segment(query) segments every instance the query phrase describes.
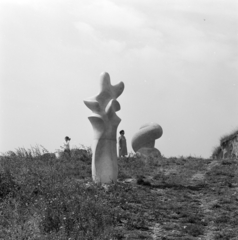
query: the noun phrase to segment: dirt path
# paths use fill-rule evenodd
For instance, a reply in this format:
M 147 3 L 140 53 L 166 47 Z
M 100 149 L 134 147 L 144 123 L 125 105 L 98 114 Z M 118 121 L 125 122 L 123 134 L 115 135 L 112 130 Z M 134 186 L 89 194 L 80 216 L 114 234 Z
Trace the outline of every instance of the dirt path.
M 213 199 L 209 198 L 205 198 L 203 195 L 199 194 L 195 194 L 194 197 L 195 198 L 198 200 L 201 210 L 202 211 L 204 215 L 211 214 L 212 212 L 211 208 L 213 205 L 217 203 L 217 201 L 214 197 Z M 194 181 L 199 182 L 199 181 L 204 182 L 206 181 L 206 174 L 213 169 L 213 167 L 217 166 L 219 164 L 218 161 L 212 161 L 212 162 L 208 164 L 205 171 L 199 172 L 194 174 L 191 178 L 191 182 L 194 183 Z M 204 236 L 199 238 L 199 239 L 204 240 L 214 240 L 214 224 L 213 222 L 209 222 L 205 229 L 204 234 Z
M 170 232 L 166 231 L 167 222 L 160 223 L 156 223 L 152 229 L 152 238 L 156 240 L 165 239 L 183 239 L 183 235 L 187 240 L 186 235 L 188 232 L 190 236 L 192 235 L 191 239 L 203 240 L 228 239 L 237 239 L 235 238 L 227 238 L 230 231 L 232 237 L 232 231 L 229 229 L 227 229 L 227 233 L 223 235 L 218 230 L 216 221 L 226 221 L 224 217 L 225 211 L 218 209 L 223 207 L 221 204 L 222 200 L 225 196 L 222 195 L 226 188 L 226 186 L 223 186 L 229 178 L 229 173 L 223 173 L 218 171 L 219 176 L 226 176 L 226 180 L 222 181 L 216 183 L 215 179 L 213 179 L 216 185 L 214 186 L 215 192 L 213 192 L 213 188 L 214 187 L 210 186 L 212 179 L 209 175 L 214 169 L 218 168 L 223 169 L 221 161 L 213 160 L 207 160 L 201 168 L 196 171 L 194 170 L 187 172 L 187 176 L 192 172 L 194 173 L 189 176 L 187 183 L 183 186 L 185 192 L 183 193 L 186 198 L 188 208 L 195 209 L 194 212 L 198 211 L 199 215 L 204 217 L 198 218 L 194 217 L 194 219 L 191 217 L 194 214 L 191 210 L 191 215 L 184 219 L 175 218 L 171 220 L 174 222 L 169 224 L 177 226 L 180 224 L 179 230 L 172 232 L 172 228 Z M 173 177 L 183 173 L 183 166 L 173 166 L 172 168 L 164 169 L 164 176 L 168 177 L 173 175 Z M 196 235 L 196 224 L 189 224 L 197 221 L 200 225 L 202 230 L 202 234 L 199 233 L 199 228 L 197 229 L 198 233 Z M 238 182 L 236 187 L 235 183 L 230 190 L 238 194 Z M 196 186 L 204 186 L 204 189 L 196 190 Z M 186 191 L 186 185 L 191 186 L 191 191 Z M 168 194 L 168 192 L 165 188 L 164 193 L 166 197 Z M 177 198 L 182 202 L 186 200 Z M 190 231 L 189 228 L 194 227 L 194 229 Z M 181 206 L 181 203 L 179 202 L 178 206 Z M 216 196 L 220 193 L 219 197 Z M 220 238 L 216 237 L 220 235 Z M 225 175 L 228 174 L 228 177 Z M 204 225 L 202 224 L 204 221 Z
M 195 194 L 194 197 L 199 201 L 201 210 L 205 216 L 214 216 L 214 219 L 216 214 L 216 209 L 222 207 L 219 203 L 219 201 L 216 196 L 208 195 L 210 194 L 205 195 Z M 201 181 L 206 182 L 209 180 L 206 177 L 213 169 L 221 164 L 221 162 L 216 161 L 218 160 L 212 160 L 207 166 L 205 171 L 194 174 L 191 178 L 191 182 L 197 181 L 197 182 Z M 214 221 L 208 221 L 203 236 L 198 239 L 205 240 L 215 240 L 216 230 L 217 230 Z M 234 192 L 236 192 L 236 189 L 234 189 Z

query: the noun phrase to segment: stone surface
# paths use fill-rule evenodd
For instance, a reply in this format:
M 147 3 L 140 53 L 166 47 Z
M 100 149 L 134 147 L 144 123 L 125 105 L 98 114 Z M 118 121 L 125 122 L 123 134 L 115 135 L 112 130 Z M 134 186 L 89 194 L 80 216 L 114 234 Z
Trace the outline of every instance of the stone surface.
M 56 159 L 60 159 L 60 158 L 64 157 L 65 153 L 63 151 L 59 151 L 54 153 L 56 158 Z
M 115 85 L 111 85 L 109 73 L 102 73 L 100 79 L 100 92 L 95 96 L 89 99 L 84 101 L 85 104 L 92 112 L 91 116 L 89 116 L 89 121 L 91 122 L 94 133 L 94 139 L 92 147 L 92 177 L 94 182 L 108 183 L 117 181 L 118 172 L 117 157 L 116 140 L 117 128 L 121 120 L 115 113 L 120 110 L 120 104 L 116 99 L 121 95 L 124 89 L 124 82 Z
M 149 154 L 149 148 L 154 150 L 155 142 L 155 140 L 161 137 L 163 133 L 163 131 L 160 125 L 156 123 L 148 123 L 150 124 L 146 124 L 140 127 L 139 131 L 133 136 L 132 141 L 132 147 L 135 152 L 143 148 L 147 148 L 147 150 L 146 150 Z M 159 154 L 161 155 L 159 151 L 158 149 Z
M 231 146 L 232 144 L 232 149 L 231 156 L 233 156 L 234 155 L 237 160 L 238 158 L 238 136 L 236 139 L 232 141 Z
M 238 130 L 237 130 L 233 132 L 232 133 L 221 138 L 220 143 L 220 144 L 218 147 L 214 148 L 211 158 L 214 159 L 234 159 L 238 159 Z
M 150 148 L 145 147 L 141 148 L 136 152 L 139 153 L 144 156 L 149 157 L 157 157 L 155 158 L 161 157 L 161 155 L 160 151 L 156 148 Z

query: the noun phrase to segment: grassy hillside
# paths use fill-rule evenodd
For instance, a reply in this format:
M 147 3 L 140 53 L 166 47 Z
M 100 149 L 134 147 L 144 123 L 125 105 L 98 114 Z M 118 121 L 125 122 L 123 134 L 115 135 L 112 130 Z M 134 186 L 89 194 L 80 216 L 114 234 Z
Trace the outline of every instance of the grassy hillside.
M 238 162 L 233 160 L 218 160 L 190 158 L 150 159 L 119 159 L 119 178 L 117 184 L 107 185 L 94 185 L 91 180 L 91 156 L 89 151 L 86 155 L 75 154 L 70 158 L 64 158 L 58 161 L 50 155 L 38 155 L 34 157 L 30 154 L 22 154 L 20 150 L 16 155 L 2 157 L 0 161 L 0 239 L 36 239 L 43 240 L 90 239 L 94 240 L 101 239 L 137 239 L 190 240 L 195 239 L 224 240 L 237 239 L 238 233 Z

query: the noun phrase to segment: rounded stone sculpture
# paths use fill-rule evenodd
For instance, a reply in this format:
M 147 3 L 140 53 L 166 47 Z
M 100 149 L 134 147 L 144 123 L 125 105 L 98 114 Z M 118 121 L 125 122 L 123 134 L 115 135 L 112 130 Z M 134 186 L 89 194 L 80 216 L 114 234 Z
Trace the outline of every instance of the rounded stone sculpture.
M 91 122 L 94 133 L 94 139 L 92 147 L 92 177 L 94 182 L 99 183 L 107 183 L 116 182 L 118 174 L 117 155 L 116 140 L 117 128 L 121 120 L 115 113 L 120 110 L 120 104 L 116 99 L 120 96 L 124 89 L 124 82 L 115 85 L 111 85 L 110 78 L 109 74 L 105 72 L 101 74 L 100 81 L 100 92 L 95 96 L 89 99 L 84 101 L 85 104 L 92 112 L 91 116 L 89 116 L 89 121 Z
M 146 124 L 140 127 L 139 131 L 133 136 L 132 141 L 132 147 L 135 152 L 139 152 L 142 154 L 147 156 L 152 155 L 156 157 L 159 156 L 161 156 L 160 151 L 154 147 L 155 145 L 155 140 L 161 137 L 163 133 L 163 131 L 160 125 L 156 123 L 148 123 L 150 124 Z

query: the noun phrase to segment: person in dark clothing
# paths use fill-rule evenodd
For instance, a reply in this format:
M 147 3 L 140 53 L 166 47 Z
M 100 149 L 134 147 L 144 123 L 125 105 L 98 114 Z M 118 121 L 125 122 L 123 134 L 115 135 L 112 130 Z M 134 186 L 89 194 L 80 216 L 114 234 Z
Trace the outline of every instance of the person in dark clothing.
M 118 140 L 119 148 L 119 157 L 124 157 L 128 154 L 127 151 L 127 146 L 126 139 L 124 135 L 125 135 L 125 131 L 123 130 L 122 130 L 118 133 L 120 133 L 120 136 Z

